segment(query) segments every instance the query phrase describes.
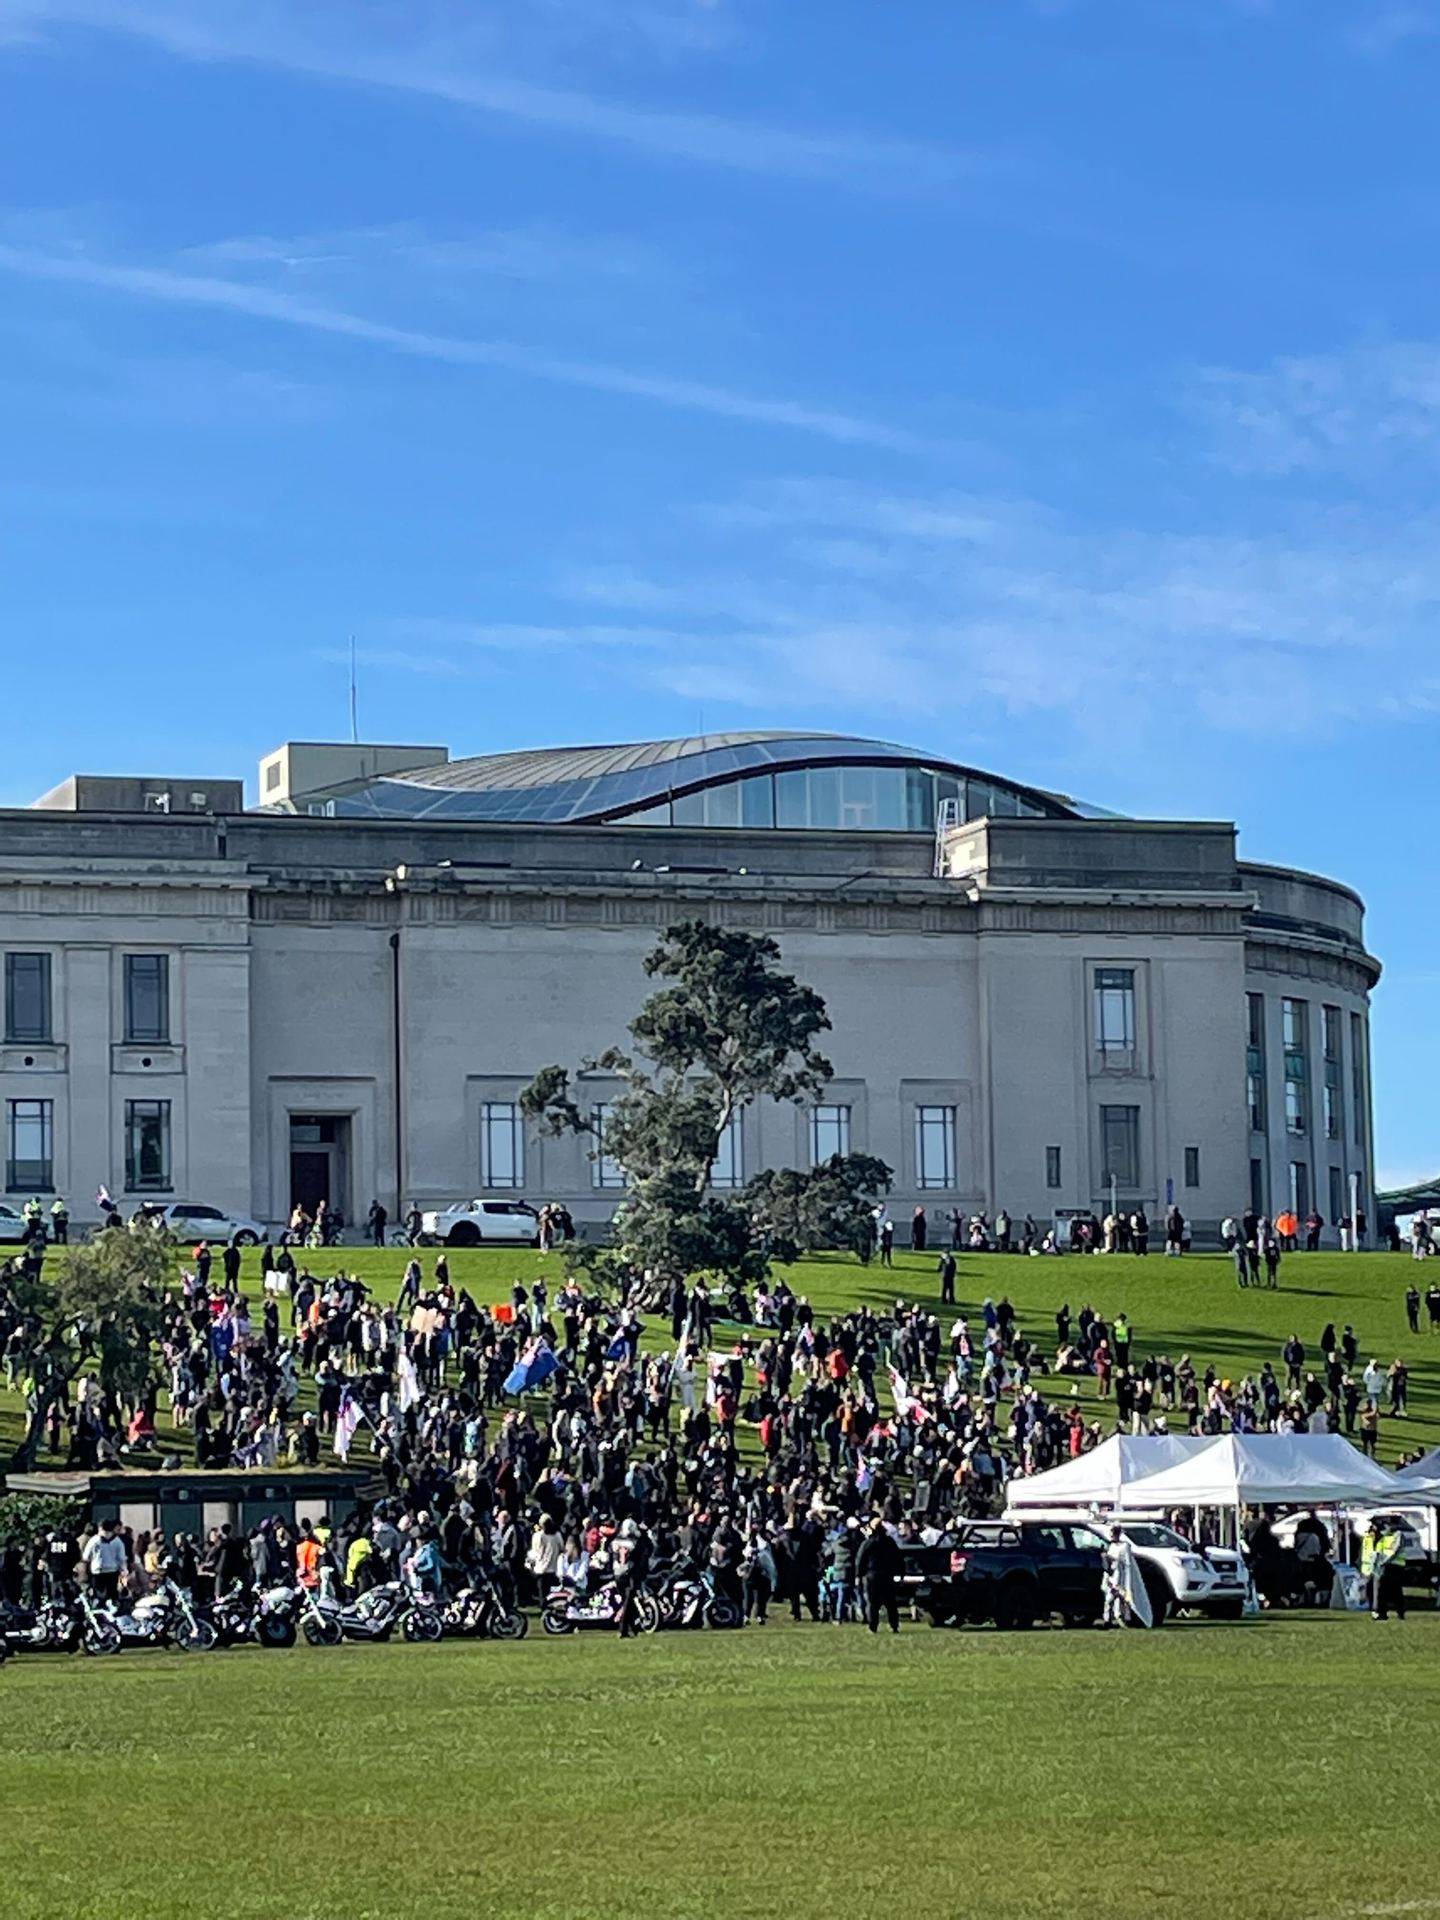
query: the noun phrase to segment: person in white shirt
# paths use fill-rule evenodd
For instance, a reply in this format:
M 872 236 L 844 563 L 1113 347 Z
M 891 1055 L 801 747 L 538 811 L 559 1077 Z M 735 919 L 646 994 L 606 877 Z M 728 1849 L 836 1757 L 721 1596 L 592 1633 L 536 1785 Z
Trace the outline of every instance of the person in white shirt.
M 113 1602 L 118 1596 L 119 1584 L 128 1562 L 126 1546 L 113 1520 L 106 1520 L 85 1547 L 82 1557 L 88 1584 L 100 1600 Z

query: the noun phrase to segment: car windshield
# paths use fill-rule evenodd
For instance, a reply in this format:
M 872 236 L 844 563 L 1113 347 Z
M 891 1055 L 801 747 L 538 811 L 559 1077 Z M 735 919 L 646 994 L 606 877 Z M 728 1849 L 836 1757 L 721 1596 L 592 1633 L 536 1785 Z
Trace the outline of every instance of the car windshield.
M 1133 1545 L 1154 1548 L 1178 1549 L 1184 1551 L 1191 1551 L 1191 1544 L 1175 1531 L 1163 1525 L 1148 1523 L 1128 1523 L 1123 1528 L 1123 1532 Z

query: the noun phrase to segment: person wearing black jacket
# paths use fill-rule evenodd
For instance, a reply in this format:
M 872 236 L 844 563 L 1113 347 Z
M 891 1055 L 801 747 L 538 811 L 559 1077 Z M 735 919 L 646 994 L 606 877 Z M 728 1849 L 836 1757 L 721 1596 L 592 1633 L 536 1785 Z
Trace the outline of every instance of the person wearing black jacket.
M 896 1581 L 902 1569 L 902 1557 L 899 1546 L 886 1527 L 882 1517 L 876 1514 L 858 1552 L 856 1566 L 864 1603 L 866 1625 L 872 1634 L 877 1633 L 882 1609 L 887 1617 L 892 1633 L 899 1633 L 899 1620 Z

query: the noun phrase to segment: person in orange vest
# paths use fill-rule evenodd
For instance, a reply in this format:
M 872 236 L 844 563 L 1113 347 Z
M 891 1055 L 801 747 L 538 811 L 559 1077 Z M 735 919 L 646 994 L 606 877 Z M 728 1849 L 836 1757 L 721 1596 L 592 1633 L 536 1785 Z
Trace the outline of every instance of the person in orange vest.
M 307 1519 L 300 1522 L 296 1551 L 297 1578 L 300 1586 L 310 1590 L 318 1589 L 320 1582 L 321 1544 L 315 1537 L 311 1521 Z

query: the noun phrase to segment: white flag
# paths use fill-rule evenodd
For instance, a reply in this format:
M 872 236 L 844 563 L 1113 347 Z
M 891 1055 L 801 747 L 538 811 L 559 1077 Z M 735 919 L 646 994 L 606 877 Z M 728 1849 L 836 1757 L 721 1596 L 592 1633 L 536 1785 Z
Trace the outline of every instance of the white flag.
M 348 1460 L 348 1453 L 361 1418 L 360 1405 L 346 1388 L 342 1393 L 340 1404 L 337 1414 L 334 1441 L 334 1451 L 342 1461 Z
M 399 1357 L 397 1369 L 399 1406 L 402 1413 L 407 1411 L 422 1398 L 421 1387 L 415 1367 L 409 1355 L 402 1352 Z

